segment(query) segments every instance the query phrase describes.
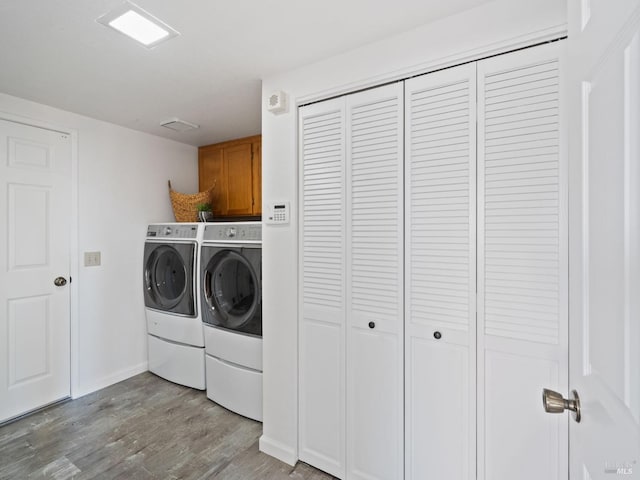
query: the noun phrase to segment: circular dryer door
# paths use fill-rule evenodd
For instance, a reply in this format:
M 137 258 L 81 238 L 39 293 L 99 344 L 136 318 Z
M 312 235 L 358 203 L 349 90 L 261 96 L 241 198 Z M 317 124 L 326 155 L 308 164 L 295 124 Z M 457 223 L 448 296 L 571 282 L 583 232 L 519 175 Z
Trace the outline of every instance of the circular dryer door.
M 160 307 L 165 310 L 170 310 L 180 303 L 187 289 L 188 283 L 188 275 L 187 268 L 183 259 L 176 249 L 171 246 L 165 245 L 156 248 L 147 260 L 145 271 L 145 278 L 147 290 L 153 301 Z
M 204 271 L 204 291 L 205 299 L 212 311 L 215 323 L 223 327 L 234 329 L 238 329 L 252 320 L 260 306 L 260 298 L 259 281 L 253 268 L 247 259 L 240 254 L 230 250 L 223 250 L 212 257 Z

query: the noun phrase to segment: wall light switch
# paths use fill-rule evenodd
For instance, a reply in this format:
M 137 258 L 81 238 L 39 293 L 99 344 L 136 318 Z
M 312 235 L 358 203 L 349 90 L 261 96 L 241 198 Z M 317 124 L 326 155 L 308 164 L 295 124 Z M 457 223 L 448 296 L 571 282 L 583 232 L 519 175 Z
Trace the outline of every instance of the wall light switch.
M 88 267 L 95 266 L 100 266 L 101 264 L 101 252 L 97 251 L 99 252 L 84 252 L 84 266 Z

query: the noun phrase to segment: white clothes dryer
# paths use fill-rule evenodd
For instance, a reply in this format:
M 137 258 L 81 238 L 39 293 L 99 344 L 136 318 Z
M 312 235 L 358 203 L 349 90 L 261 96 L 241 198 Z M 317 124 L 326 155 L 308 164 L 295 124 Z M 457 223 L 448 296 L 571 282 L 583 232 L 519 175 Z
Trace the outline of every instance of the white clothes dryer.
M 147 325 L 148 353 L 149 370 L 157 375 L 175 383 L 202 390 L 206 387 L 205 369 L 204 336 L 200 310 L 198 291 L 199 284 L 198 267 L 199 244 L 203 224 L 190 223 L 149 224 L 144 247 L 143 274 L 144 296 Z
M 260 222 L 230 222 L 207 224 L 204 229 L 201 250 L 200 291 L 205 337 L 207 397 L 230 410 L 252 419 L 262 421 L 262 248 L 261 236 L 262 227 Z

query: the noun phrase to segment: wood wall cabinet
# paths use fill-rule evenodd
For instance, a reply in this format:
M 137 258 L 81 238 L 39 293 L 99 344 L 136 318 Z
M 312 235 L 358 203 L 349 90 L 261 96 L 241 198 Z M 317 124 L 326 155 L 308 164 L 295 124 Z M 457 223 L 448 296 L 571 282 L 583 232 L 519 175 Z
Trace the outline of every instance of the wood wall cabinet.
M 260 216 L 262 211 L 261 204 L 261 135 L 244 138 L 201 147 L 199 149 L 199 190 L 203 191 L 209 188 L 212 184 L 216 184 L 213 195 L 213 210 L 214 216 Z

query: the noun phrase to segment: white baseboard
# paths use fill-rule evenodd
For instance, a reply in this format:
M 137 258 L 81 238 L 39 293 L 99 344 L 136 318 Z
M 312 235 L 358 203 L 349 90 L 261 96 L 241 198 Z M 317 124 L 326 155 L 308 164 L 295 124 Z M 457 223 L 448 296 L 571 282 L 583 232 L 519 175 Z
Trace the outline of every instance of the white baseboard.
M 72 398 L 76 399 L 122 381 L 144 372 L 148 370 L 148 362 L 146 361 L 137 365 L 120 370 L 95 381 L 90 384 L 81 385 L 76 390 L 72 392 Z
M 293 448 L 280 442 L 270 439 L 262 435 L 259 440 L 259 450 L 264 453 L 280 460 L 294 467 L 298 460 L 296 449 Z

